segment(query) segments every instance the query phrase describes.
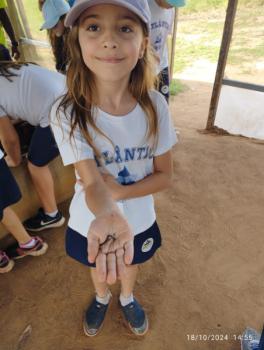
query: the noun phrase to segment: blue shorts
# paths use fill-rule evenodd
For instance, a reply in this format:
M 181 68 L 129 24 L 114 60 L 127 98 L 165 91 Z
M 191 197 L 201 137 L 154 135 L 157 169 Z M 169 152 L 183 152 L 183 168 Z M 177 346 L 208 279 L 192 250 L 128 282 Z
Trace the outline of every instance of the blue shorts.
M 17 184 L 9 168 L 6 163 L 6 162 L 4 158 L 0 159 L 0 221 L 1 221 L 3 217 L 3 213 L 4 209 L 17 202 L 21 199 L 21 193 Z
M 159 247 L 161 246 L 161 237 L 159 228 L 156 221 L 150 228 L 134 237 L 134 257 L 131 265 L 143 263 L 151 258 Z M 83 236 L 74 230 L 68 227 L 66 233 L 66 239 L 65 243 L 66 247 L 66 251 L 69 256 L 83 264 L 91 267 L 95 267 L 94 263 L 92 264 L 88 262 L 87 253 L 87 238 Z
M 166 67 L 159 73 L 159 82 L 158 91 L 165 97 L 167 102 L 169 101 L 169 95 L 170 97 L 169 88 L 170 83 L 169 78 L 169 69 L 170 68 Z
M 28 159 L 32 164 L 36 166 L 41 167 L 46 165 L 59 155 L 59 151 L 55 140 L 49 125 L 46 127 L 37 126 L 32 136 L 28 152 Z

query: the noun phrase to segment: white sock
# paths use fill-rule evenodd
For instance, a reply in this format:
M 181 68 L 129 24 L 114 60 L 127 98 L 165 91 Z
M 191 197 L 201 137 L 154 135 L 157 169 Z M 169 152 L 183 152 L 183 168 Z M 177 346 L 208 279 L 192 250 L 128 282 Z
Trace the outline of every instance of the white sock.
M 104 297 L 99 297 L 96 293 L 96 301 L 102 304 L 107 305 L 109 302 L 112 296 L 111 292 L 110 291 L 109 289 Z
M 31 240 L 25 243 L 19 244 L 20 248 L 30 248 L 34 247 L 34 246 L 36 243 L 36 241 L 34 237 L 30 239 Z
M 57 215 L 58 211 L 58 210 L 55 211 L 50 213 L 46 212 L 44 213 L 47 215 L 53 218 Z
M 122 306 L 125 306 L 129 304 L 134 301 L 133 293 L 131 293 L 131 295 L 127 297 L 124 297 L 121 293 L 119 299 Z

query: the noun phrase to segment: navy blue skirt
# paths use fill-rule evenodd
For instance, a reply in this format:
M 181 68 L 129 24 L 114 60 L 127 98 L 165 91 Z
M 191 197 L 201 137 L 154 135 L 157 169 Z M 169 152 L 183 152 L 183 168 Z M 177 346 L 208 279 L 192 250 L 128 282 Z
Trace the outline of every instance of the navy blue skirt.
M 4 158 L 0 159 L 0 221 L 1 221 L 3 217 L 3 213 L 4 209 L 17 202 L 21 199 L 21 193 L 17 184 L 9 168 L 6 163 L 6 162 Z
M 50 126 L 44 127 L 37 126 L 32 136 L 28 152 L 28 159 L 32 164 L 36 166 L 41 167 L 46 165 L 59 155 L 59 151 L 55 140 L 51 130 Z
M 162 242 L 159 228 L 156 220 L 153 225 L 145 231 L 139 234 L 134 237 L 134 255 L 133 259 L 132 264 L 139 264 L 143 263 L 151 258 L 155 254 L 156 250 L 160 247 Z M 91 267 L 95 267 L 95 263 L 92 264 L 88 262 L 87 251 L 88 243 L 87 238 L 83 236 L 74 230 L 68 227 L 66 233 L 66 239 L 65 243 L 66 247 L 66 251 L 69 256 L 83 264 Z

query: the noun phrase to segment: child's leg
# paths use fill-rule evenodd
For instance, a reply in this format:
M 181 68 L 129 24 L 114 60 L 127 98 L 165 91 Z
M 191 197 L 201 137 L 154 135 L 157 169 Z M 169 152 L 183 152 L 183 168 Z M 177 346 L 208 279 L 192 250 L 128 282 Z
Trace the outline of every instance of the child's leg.
M 49 168 L 49 164 L 54 158 L 58 156 L 59 152 L 53 136 L 49 127 L 41 128 L 43 127 L 37 126 L 32 137 L 28 154 L 28 167 L 37 193 L 44 209 L 41 208 L 36 215 L 23 222 L 26 229 L 32 231 L 39 231 L 54 227 L 59 227 L 63 225 L 65 219 L 60 211 L 58 211 L 55 196 L 54 183 L 51 172 Z
M 99 298 L 103 298 L 106 297 L 109 291 L 108 285 L 104 282 L 104 283 L 98 281 L 97 273 L 95 268 L 91 268 L 91 276 L 95 290 L 96 294 Z
M 121 280 L 121 287 L 120 302 L 122 310 L 129 327 L 134 334 L 141 336 L 145 334 L 148 330 L 148 320 L 146 315 L 142 307 L 134 297 L 133 295 L 133 291 L 138 271 L 138 265 L 132 265 L 126 267 L 125 273 Z
M 138 272 L 138 266 L 136 265 L 132 265 L 130 266 L 126 266 L 126 270 L 124 275 L 122 279 L 121 280 L 121 296 L 124 296 L 122 297 L 127 298 L 131 296 L 132 295 L 136 279 Z
M 47 243 L 42 241 L 42 239 L 36 236 L 34 237 L 30 236 L 22 224 L 20 220 L 12 208 L 8 207 L 3 210 L 3 217 L 1 222 L 14 237 L 17 241 L 19 245 L 12 246 L 7 249 L 8 256 L 13 259 L 19 259 L 29 255 L 34 256 L 39 256 L 45 254 L 48 248 Z
M 85 316 L 83 321 L 83 325 L 84 333 L 88 336 L 93 336 L 97 335 L 103 324 L 108 307 L 111 297 L 111 293 L 106 283 L 99 282 L 97 275 L 96 269 L 92 267 L 91 271 L 91 275 L 94 286 L 96 293 L 96 297 L 92 301 L 85 313 Z
M 20 244 L 24 244 L 30 241 L 31 237 L 27 232 L 23 226 L 20 220 L 14 211 L 9 207 L 8 207 L 4 209 L 3 214 L 2 222 L 7 229 L 14 237 L 18 242 Z
M 52 213 L 57 210 L 57 206 L 55 197 L 54 182 L 48 164 L 55 158 L 59 155 L 59 152 L 52 134 L 50 127 L 44 127 L 37 126 L 33 134 L 30 145 L 28 153 L 28 167 L 34 183 L 35 187 L 40 199 L 44 209 L 45 213 Z
M 28 161 L 28 168 L 30 173 L 37 193 L 44 209 L 45 213 L 52 213 L 57 211 L 57 206 L 55 197 L 54 184 L 53 178 L 48 165 L 40 167 L 35 165 Z

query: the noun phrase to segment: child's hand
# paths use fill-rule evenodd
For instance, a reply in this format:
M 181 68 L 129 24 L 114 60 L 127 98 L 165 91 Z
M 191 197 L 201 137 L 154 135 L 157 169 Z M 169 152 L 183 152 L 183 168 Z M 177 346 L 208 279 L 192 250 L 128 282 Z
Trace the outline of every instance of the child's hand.
M 117 279 L 121 279 L 124 274 L 125 270 L 124 254 L 124 250 L 123 248 L 119 249 L 114 252 L 110 252 L 106 253 L 103 252 L 104 246 L 100 250 L 98 255 L 96 259 L 96 267 L 98 278 L 100 282 L 106 282 L 110 285 L 115 283 Z
M 103 179 L 107 186 L 110 191 L 111 195 L 112 195 L 113 199 L 117 201 L 122 199 L 122 194 L 123 186 L 119 184 L 113 176 L 109 174 L 104 174 L 104 173 L 100 175 L 102 175 Z
M 115 283 L 116 279 L 122 277 L 125 269 L 125 264 L 129 264 L 133 261 L 134 250 L 133 241 L 134 237 L 131 229 L 123 215 L 117 211 L 113 211 L 97 217 L 91 223 L 88 234 L 88 260 L 92 263 L 96 260 L 96 268 L 100 282 L 106 282 L 110 284 Z

